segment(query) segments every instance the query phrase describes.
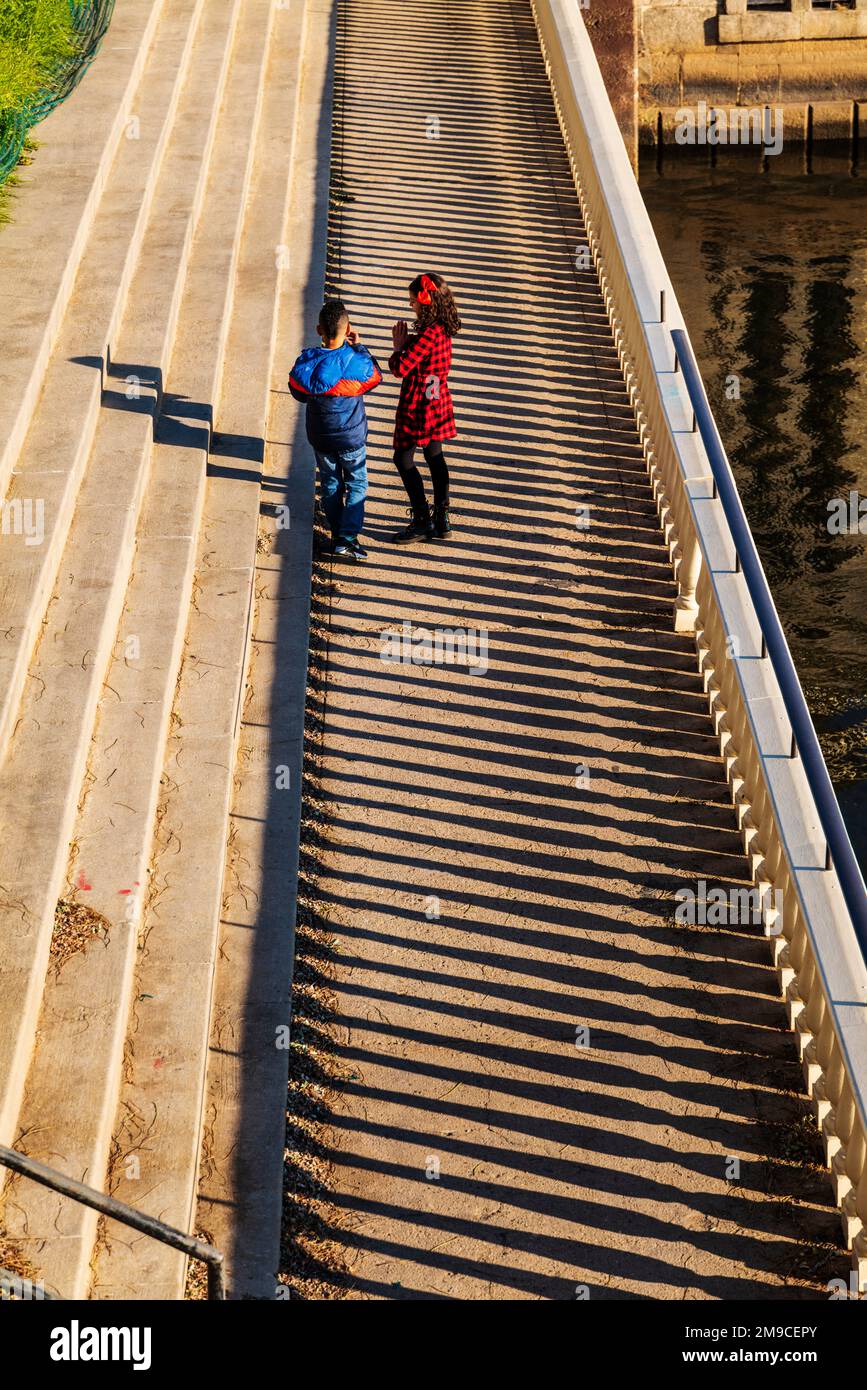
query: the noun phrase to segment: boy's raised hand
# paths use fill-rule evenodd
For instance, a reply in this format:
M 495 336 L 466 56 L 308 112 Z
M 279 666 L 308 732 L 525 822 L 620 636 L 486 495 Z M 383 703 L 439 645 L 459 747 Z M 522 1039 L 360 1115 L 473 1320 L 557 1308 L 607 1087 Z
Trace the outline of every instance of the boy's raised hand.
M 346 343 L 352 346 L 358 346 L 361 340 L 359 332 L 350 326 L 347 330 L 345 339 Z
M 393 346 L 396 351 L 401 351 L 405 345 L 408 337 L 408 326 L 406 320 L 401 319 L 394 324 L 392 330 Z

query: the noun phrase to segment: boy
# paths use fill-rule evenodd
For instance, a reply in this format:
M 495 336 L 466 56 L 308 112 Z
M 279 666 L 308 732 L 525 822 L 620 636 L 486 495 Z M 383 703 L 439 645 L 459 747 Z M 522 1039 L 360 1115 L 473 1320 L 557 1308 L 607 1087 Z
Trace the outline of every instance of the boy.
M 381 383 L 382 374 L 375 359 L 361 343 L 357 332 L 351 328 L 346 306 L 339 298 L 324 303 L 316 327 L 323 346 L 304 350 L 293 367 L 289 383 L 292 396 L 306 404 L 306 435 L 315 453 L 320 481 L 323 509 L 331 529 L 333 554 L 359 562 L 368 558 L 358 539 L 362 529 L 367 488 L 366 445 L 368 426 L 363 395 Z

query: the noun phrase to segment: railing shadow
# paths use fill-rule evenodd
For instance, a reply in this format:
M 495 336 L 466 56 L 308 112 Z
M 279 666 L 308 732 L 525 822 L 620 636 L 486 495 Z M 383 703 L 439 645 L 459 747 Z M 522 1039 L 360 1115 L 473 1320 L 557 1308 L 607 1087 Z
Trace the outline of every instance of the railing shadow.
M 596 282 L 570 268 L 584 232 L 526 0 L 450 4 L 448 26 L 462 38 L 443 88 L 426 83 L 411 55 L 443 31 L 442 5 L 341 0 L 346 27 L 337 50 L 339 130 L 333 173 L 351 196 L 331 223 L 330 284 L 348 299 L 374 352 L 387 356 L 388 322 L 404 312 L 405 284 L 420 265 L 441 265 L 455 282 L 468 325 L 458 344 L 453 385 L 462 435 L 453 448 L 455 533 L 448 545 L 398 552 L 387 539 L 405 502 L 388 458 L 394 387 L 371 396 L 370 563 L 332 573 L 323 765 L 328 818 L 316 865 L 319 923 L 339 939 L 336 1013 L 304 1021 L 347 1078 L 332 1101 L 317 1152 L 330 1171 L 333 1217 L 323 1235 L 341 1246 L 351 1266 L 351 1295 L 363 1298 L 573 1298 L 579 1281 L 597 1298 L 820 1298 L 819 1279 L 845 1268 L 814 1137 L 800 1130 L 799 1072 L 761 929 L 676 924 L 674 890 L 699 879 L 745 887 L 749 877 L 690 641 L 671 630 L 675 587 Z M 490 628 L 491 667 L 483 677 L 433 665 L 390 668 L 380 660 L 380 633 L 409 619 L 414 625 Z M 419 152 L 426 111 L 439 112 L 448 136 L 436 146 L 436 178 Z M 359 63 L 367 36 L 375 31 L 388 85 Z M 593 504 L 590 535 L 575 537 L 575 496 Z M 285 806 L 275 793 L 267 811 L 278 835 L 291 829 Z M 593 764 L 593 792 L 575 788 L 575 763 Z M 269 892 L 293 894 L 291 874 L 276 867 Z M 300 419 L 292 446 L 297 458 L 307 448 Z M 576 1027 L 591 1029 L 591 1048 L 576 1047 Z M 512 119 L 515 139 L 502 146 L 500 128 Z M 281 660 L 293 654 L 288 614 Z M 739 1159 L 739 1177 L 725 1179 L 728 1157 Z M 417 142 L 406 144 L 407 121 L 418 122 Z M 371 162 L 372 129 L 384 151 Z M 276 739 L 286 710 L 273 708 Z

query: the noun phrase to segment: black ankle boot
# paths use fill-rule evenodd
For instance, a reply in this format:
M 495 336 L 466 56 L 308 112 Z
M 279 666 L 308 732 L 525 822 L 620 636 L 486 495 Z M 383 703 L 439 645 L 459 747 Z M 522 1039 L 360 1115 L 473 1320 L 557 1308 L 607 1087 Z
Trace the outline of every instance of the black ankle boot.
M 409 524 L 404 528 L 393 535 L 392 539 L 395 544 L 403 544 L 418 540 L 430 540 L 433 535 L 433 527 L 429 507 L 425 502 L 424 512 L 410 509 L 408 513 L 410 519 Z
M 433 534 L 433 539 L 447 539 L 451 533 L 451 529 L 449 517 L 449 508 L 448 503 L 440 503 L 434 505 L 432 518 Z

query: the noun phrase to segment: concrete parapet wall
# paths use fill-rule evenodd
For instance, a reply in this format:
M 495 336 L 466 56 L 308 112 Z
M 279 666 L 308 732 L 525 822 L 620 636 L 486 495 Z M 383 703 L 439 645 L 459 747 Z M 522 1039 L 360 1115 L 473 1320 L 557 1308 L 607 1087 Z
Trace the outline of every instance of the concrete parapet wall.
M 852 7 L 826 9 L 813 7 L 812 0 L 790 0 L 788 11 L 748 11 L 747 0 L 723 0 L 722 11 L 718 19 L 718 39 L 719 43 L 742 42 L 778 42 L 782 40 L 844 39 L 867 36 L 867 0 L 856 0 Z
M 533 0 L 537 23 L 578 190 L 586 235 L 641 438 L 657 510 L 678 591 L 673 614 L 674 631 L 694 633 L 698 664 L 754 885 L 780 895 L 765 926 L 814 1117 L 820 1133 L 846 1248 L 851 1251 L 853 1288 L 859 1293 L 867 1281 L 867 1048 L 863 1026 L 867 971 L 859 940 L 865 902 L 860 874 L 845 833 L 837 835 L 836 805 L 809 718 L 701 382 L 679 306 L 642 199 L 629 172 L 585 35 L 566 0 Z
M 797 146 L 815 141 L 863 142 L 867 135 L 867 113 L 863 105 L 850 101 L 814 103 L 783 103 L 772 107 L 772 127 L 775 131 L 779 122 L 784 143 Z M 684 111 L 693 108 L 686 106 L 643 107 L 640 115 L 639 130 L 639 145 L 653 145 L 661 139 L 664 146 L 690 143 L 715 144 L 712 140 L 695 142 L 678 140 L 678 130 L 683 124 Z M 742 116 L 750 109 L 744 105 L 733 109 L 719 102 L 716 108 L 727 112 L 734 109 Z M 723 138 L 719 143 L 723 145 L 740 142 Z M 713 108 L 708 107 L 709 115 Z
M 640 40 L 642 51 L 647 53 L 670 52 L 684 53 L 717 44 L 718 0 L 636 0 L 639 18 Z
M 867 0 L 855 0 L 855 6 L 836 9 L 814 8 L 811 0 L 790 0 L 789 7 L 776 10 L 749 10 L 746 0 L 636 0 L 643 40 L 650 50 L 687 52 L 708 45 L 736 43 L 777 43 L 820 40 L 833 41 L 867 37 Z
M 731 105 L 849 103 L 867 100 L 867 0 L 858 0 L 857 8 L 841 10 L 812 10 L 808 0 L 792 0 L 791 10 L 747 12 L 746 0 L 636 0 L 638 21 L 640 126 L 655 124 L 657 110 L 703 100 Z

